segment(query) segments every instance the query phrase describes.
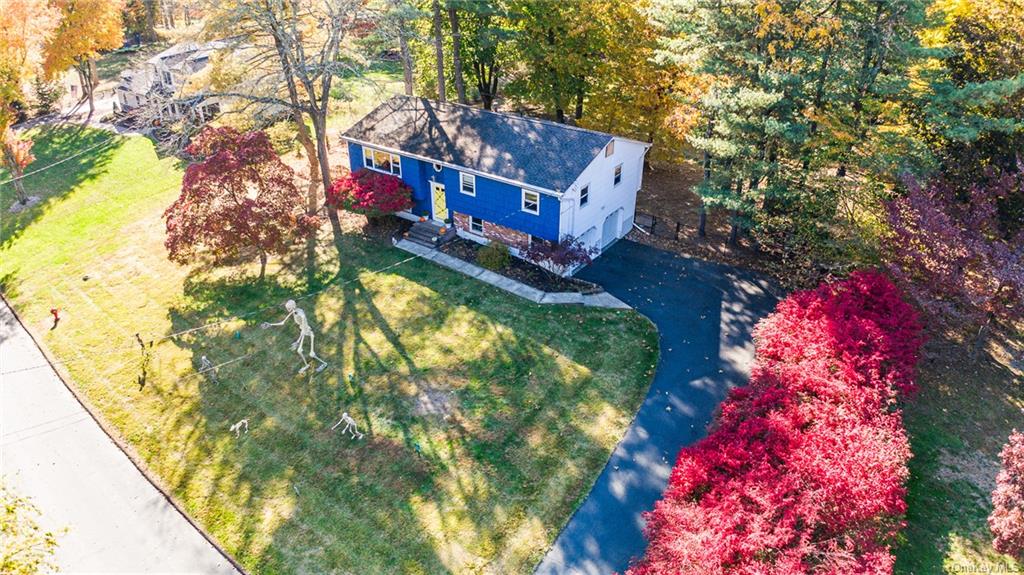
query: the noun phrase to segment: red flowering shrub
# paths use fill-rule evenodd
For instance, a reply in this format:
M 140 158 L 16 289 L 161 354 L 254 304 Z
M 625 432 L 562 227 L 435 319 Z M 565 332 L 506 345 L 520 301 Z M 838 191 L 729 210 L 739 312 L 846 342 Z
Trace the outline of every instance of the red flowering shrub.
M 1014 430 L 1000 455 L 1003 467 L 997 477 L 997 486 L 992 495 L 994 509 L 988 520 L 994 539 L 993 546 L 999 551 L 1024 561 L 1024 433 Z
M 331 206 L 338 207 L 373 218 L 409 209 L 413 206 L 412 189 L 398 177 L 362 168 L 334 181 L 327 192 L 327 203 Z
M 662 500 L 646 515 L 649 546 L 644 557 L 627 571 L 632 575 L 691 573 L 710 574 L 875 574 L 892 572 L 893 560 L 889 548 L 902 524 L 909 444 L 895 403 L 900 393 L 911 391 L 922 332 L 916 314 L 887 279 L 876 272 L 857 272 L 846 280 L 791 295 L 756 328 L 757 358 L 749 385 L 730 392 L 707 438 L 681 451 Z
M 592 257 L 601 251 L 597 248 L 586 246 L 580 239 L 572 236 L 565 236 L 560 242 L 542 241 L 534 241 L 522 254 L 524 258 L 539 265 L 544 265 L 559 275 L 563 275 L 572 268 L 592 263 Z

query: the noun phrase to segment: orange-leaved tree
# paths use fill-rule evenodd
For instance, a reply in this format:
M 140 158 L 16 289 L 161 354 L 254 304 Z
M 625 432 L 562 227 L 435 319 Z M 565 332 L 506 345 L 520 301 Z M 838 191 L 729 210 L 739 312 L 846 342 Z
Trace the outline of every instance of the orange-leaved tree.
M 73 67 L 78 74 L 83 88 L 83 97 L 88 100 L 90 117 L 95 110 L 94 89 L 98 83 L 94 59 L 103 51 L 118 48 L 123 44 L 123 27 L 122 16 L 126 0 L 54 0 L 52 4 L 59 9 L 62 17 L 56 32 L 47 44 L 44 66 L 48 76 L 53 77 Z

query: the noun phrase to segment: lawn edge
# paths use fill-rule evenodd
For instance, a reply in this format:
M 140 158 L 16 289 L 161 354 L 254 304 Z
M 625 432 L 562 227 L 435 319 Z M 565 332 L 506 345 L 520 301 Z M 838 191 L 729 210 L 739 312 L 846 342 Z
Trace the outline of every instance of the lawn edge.
M 660 331 L 656 323 L 647 316 L 635 308 L 631 307 L 620 311 L 633 312 L 647 322 L 654 330 L 657 352 L 655 370 L 650 375 L 648 383 L 632 416 L 606 459 L 605 463 L 589 484 L 572 511 L 558 530 L 551 542 L 535 563 L 529 573 L 535 574 L 546 558 L 564 531 L 572 521 L 593 490 L 598 480 L 608 465 L 612 457 L 633 426 L 644 402 L 647 398 L 656 376 L 661 357 L 661 346 Z
M 73 378 L 59 367 L 59 362 L 54 359 L 50 351 L 27 325 L 16 308 L 4 293 L 0 291 L 0 298 L 8 307 L 19 324 L 42 354 L 47 363 L 65 387 L 103 432 L 126 457 L 147 482 L 159 492 L 166 502 L 180 515 L 221 555 L 242 575 L 252 575 L 224 549 L 216 539 L 186 513 L 177 500 L 149 473 L 144 464 L 133 451 L 130 445 L 97 414 L 88 401 L 77 389 L 73 383 Z

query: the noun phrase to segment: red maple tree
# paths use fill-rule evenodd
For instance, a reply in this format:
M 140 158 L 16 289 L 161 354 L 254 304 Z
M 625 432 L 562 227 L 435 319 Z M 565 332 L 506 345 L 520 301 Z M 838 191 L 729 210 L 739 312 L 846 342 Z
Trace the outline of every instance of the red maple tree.
M 681 450 L 663 499 L 646 515 L 649 544 L 645 556 L 628 571 L 630 575 L 683 574 L 891 574 L 894 560 L 889 548 L 902 525 L 909 444 L 895 401 L 900 393 L 912 390 L 921 330 L 916 314 L 886 277 L 874 272 L 857 272 L 846 280 L 789 296 L 756 328 L 757 360 L 748 386 L 730 392 L 707 438 Z
M 334 181 L 327 192 L 327 201 L 328 205 L 365 215 L 372 220 L 385 215 L 409 209 L 413 206 L 412 189 L 398 177 L 362 168 Z
M 284 252 L 296 237 L 309 231 L 317 223 L 302 215 L 304 197 L 294 183 L 294 173 L 275 152 L 267 135 L 262 130 L 242 133 L 230 127 L 208 127 L 198 135 L 186 151 L 196 159 L 186 168 L 180 196 L 164 213 L 167 233 L 165 244 L 171 260 L 185 264 L 201 253 L 211 255 L 216 262 L 248 255 L 259 258 L 261 280 L 265 274 L 268 254 Z
M 992 495 L 993 510 L 988 520 L 989 525 L 994 537 L 993 545 L 997 551 L 1024 560 L 1024 433 L 1014 430 L 1000 455 L 1002 468 L 997 477 L 997 485 Z

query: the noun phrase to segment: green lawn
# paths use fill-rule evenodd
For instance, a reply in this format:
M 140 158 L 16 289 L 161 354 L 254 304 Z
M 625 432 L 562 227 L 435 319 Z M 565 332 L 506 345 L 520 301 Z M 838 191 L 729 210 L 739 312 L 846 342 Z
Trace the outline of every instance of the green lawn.
M 644 395 L 657 357 L 655 330 L 633 312 L 534 305 L 419 259 L 400 264 L 408 255 L 349 232 L 341 266 L 325 242 L 315 250 L 316 268 L 308 268 L 305 248 L 270 265 L 270 281 L 257 285 L 252 264 L 225 269 L 175 266 L 165 258 L 161 212 L 177 194 L 182 169 L 174 159 L 158 159 L 149 140 L 131 136 L 26 181 L 29 191 L 47 200 L 15 218 L 9 216 L 10 186 L 0 189 L 3 220 L 0 271 L 4 291 L 29 325 L 58 359 L 92 406 L 199 523 L 252 573 L 528 573 L 591 485 Z M 258 324 L 283 318 L 283 300 L 323 290 L 299 301 L 316 327 L 318 349 L 331 367 L 314 377 L 296 375 L 300 360 L 287 347 L 297 334 L 293 326 L 261 331 Z M 61 130 L 35 134 L 37 165 L 44 165 L 107 134 Z M 367 435 L 356 442 L 328 429 L 347 410 Z M 216 384 L 193 373 L 201 354 L 223 365 Z M 160 341 L 163 334 L 199 327 L 218 319 L 224 323 Z M 246 417 L 250 432 L 237 439 L 227 428 Z M 144 359 L 133 334 L 157 341 Z M 65 318 L 51 331 L 48 309 L 60 307 Z
M 929 346 L 931 356 L 922 360 L 918 394 L 906 403 L 905 420 L 910 435 L 913 458 L 910 463 L 911 479 L 909 484 L 906 541 L 897 551 L 896 573 L 904 575 L 929 575 L 937 573 L 1024 573 L 1024 565 L 996 552 L 992 547 L 986 519 L 991 511 L 991 493 L 999 466 L 998 454 L 1013 428 L 1024 429 L 1024 376 L 1009 367 L 1009 354 L 996 346 L 973 363 L 968 356 L 967 346 L 944 341 L 933 341 Z

